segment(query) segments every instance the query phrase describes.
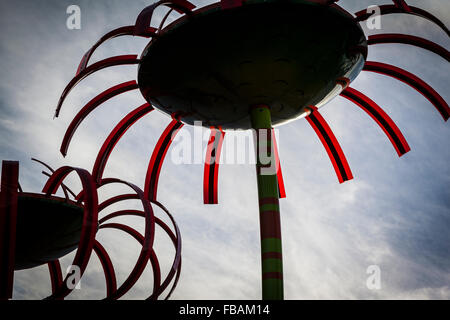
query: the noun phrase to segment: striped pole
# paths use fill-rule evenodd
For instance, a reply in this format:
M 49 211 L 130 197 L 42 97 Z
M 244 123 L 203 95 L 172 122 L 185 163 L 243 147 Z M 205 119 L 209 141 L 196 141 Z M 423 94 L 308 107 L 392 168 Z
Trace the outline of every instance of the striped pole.
M 282 252 L 278 185 L 276 164 L 272 144 L 272 135 L 271 116 L 269 107 L 264 105 L 259 105 L 252 108 L 250 113 L 252 125 L 256 132 L 255 141 L 257 153 L 256 158 L 257 180 L 259 201 L 260 221 L 261 250 L 262 270 L 262 296 L 263 300 L 283 300 L 284 296 L 283 289 Z

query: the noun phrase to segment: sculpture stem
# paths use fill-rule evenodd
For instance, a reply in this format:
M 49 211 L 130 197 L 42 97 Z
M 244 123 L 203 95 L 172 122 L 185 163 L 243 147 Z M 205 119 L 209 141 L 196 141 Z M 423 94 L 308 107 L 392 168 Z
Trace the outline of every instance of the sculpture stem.
M 250 112 L 251 116 L 252 126 L 256 131 L 255 142 L 257 152 L 256 159 L 257 181 L 258 189 L 260 220 L 261 252 L 262 270 L 262 296 L 263 300 L 284 300 L 283 285 L 282 251 L 281 234 L 281 229 L 279 203 L 279 199 L 276 164 L 272 144 L 272 133 L 270 108 L 264 105 L 259 105 L 252 108 Z

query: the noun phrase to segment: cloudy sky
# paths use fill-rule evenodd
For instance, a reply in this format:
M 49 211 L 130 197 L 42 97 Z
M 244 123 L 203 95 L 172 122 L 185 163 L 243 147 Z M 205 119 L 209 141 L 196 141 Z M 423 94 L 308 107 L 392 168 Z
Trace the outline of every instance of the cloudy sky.
M 279 141 L 287 198 L 281 201 L 285 278 L 285 298 L 290 299 L 450 299 L 450 293 L 450 127 L 427 100 L 408 86 L 385 76 L 362 72 L 352 85 L 382 106 L 402 131 L 413 150 L 400 159 L 380 128 L 360 109 L 339 96 L 320 111 L 340 141 L 356 179 L 340 185 L 321 143 L 305 119 L 281 127 Z M 20 160 L 20 182 L 26 191 L 40 192 L 45 181 L 41 167 L 29 160 L 33 156 L 55 166 L 70 165 L 91 169 L 101 144 L 120 118 L 146 101 L 135 91 L 124 94 L 109 101 L 96 110 L 78 129 L 66 159 L 58 152 L 66 128 L 77 111 L 98 93 L 118 83 L 136 79 L 136 66 L 115 67 L 97 73 L 82 82 L 69 96 L 58 119 L 52 119 L 58 99 L 67 82 L 72 78 L 83 54 L 100 36 L 117 27 L 132 24 L 140 11 L 149 1 L 98 0 L 94 1 L 63 0 L 13 1 L 0 0 L 0 67 L 2 79 L 0 83 L 0 159 Z M 220 166 L 219 206 L 204 206 L 202 196 L 203 166 L 198 164 L 173 164 L 169 157 L 162 170 L 159 188 L 159 199 L 175 216 L 183 236 L 183 271 L 173 299 L 260 299 L 259 228 L 255 168 L 249 164 Z M 104 175 L 124 179 L 143 187 L 147 165 L 156 142 L 170 119 L 155 110 L 131 128 L 116 147 Z M 425 50 L 405 45 L 378 45 L 369 49 L 369 59 L 393 64 L 416 74 L 436 89 L 446 101 L 450 101 L 449 65 L 444 59 Z M 443 31 L 433 24 L 419 17 L 393 15 L 382 17 L 382 30 L 365 30 L 366 34 L 381 33 L 405 33 L 424 37 L 450 49 L 450 41 Z M 119 284 L 124 281 L 138 256 L 139 248 L 133 240 L 117 231 L 101 230 L 97 237 L 109 252 L 115 265 Z M 46 266 L 15 273 L 14 299 L 39 299 L 50 294 L 50 282 Z M 94 254 L 80 288 L 70 295 L 71 299 L 97 299 L 105 296 L 105 285 L 99 262 Z M 102 45 L 93 57 L 93 62 L 115 55 L 142 52 L 148 40 L 122 36 Z M 411 1 L 407 3 L 429 10 L 450 26 L 450 6 L 447 0 Z M 173 254 L 168 238 L 158 232 L 155 246 L 165 273 Z M 152 287 L 152 274 L 149 268 L 136 286 L 123 298 L 145 298 Z M 68 30 L 66 9 L 72 3 L 81 7 L 81 30 Z M 381 289 L 368 290 L 366 269 L 372 264 L 381 269 Z M 351 13 L 382 1 L 341 0 L 340 4 Z M 143 229 L 139 217 L 115 220 Z M 127 190 L 111 188 L 100 193 L 101 199 Z M 79 189 L 79 182 L 73 176 L 67 184 Z M 62 258 L 63 268 L 69 265 L 74 255 Z M 154 20 L 156 26 L 165 11 L 160 10 Z M 210 1 L 193 1 L 199 7 Z M 185 126 L 184 130 L 192 133 L 193 129 Z M 128 208 L 138 205 L 130 201 Z

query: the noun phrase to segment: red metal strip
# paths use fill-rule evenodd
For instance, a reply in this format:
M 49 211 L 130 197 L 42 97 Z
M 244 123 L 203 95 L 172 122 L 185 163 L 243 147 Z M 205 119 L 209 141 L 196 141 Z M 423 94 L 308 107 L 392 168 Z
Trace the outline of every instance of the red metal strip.
M 332 163 L 340 183 L 353 179 L 352 173 L 345 156 L 338 142 L 331 129 L 325 120 L 318 111 L 316 107 L 310 107 L 313 112 L 306 118 L 309 123 L 312 127 L 318 136 L 326 150 L 329 157 Z
M 172 13 L 174 9 L 170 9 L 165 15 L 161 21 L 161 22 L 157 30 L 158 33 L 163 29 L 166 22 L 168 18 Z
M 137 210 L 121 210 L 109 214 L 99 220 L 99 225 L 101 225 L 107 221 L 108 221 L 114 218 L 124 216 L 132 216 L 145 217 L 145 215 L 143 211 Z
M 408 6 L 409 10 L 406 10 L 395 5 L 383 5 L 379 6 L 381 15 L 396 14 L 410 14 L 414 15 L 419 16 L 432 22 L 439 26 L 448 36 L 450 36 L 450 32 L 446 25 L 436 17 L 427 11 L 413 6 Z M 355 13 L 356 17 L 356 21 L 364 21 L 371 17 L 373 13 L 368 13 L 366 9 L 360 11 Z
M 98 257 L 102 265 L 105 277 L 107 290 L 107 299 L 115 293 L 117 289 L 117 283 L 114 268 L 111 260 L 107 252 L 103 246 L 95 239 L 94 246 L 94 250 Z
M 155 284 L 154 291 L 158 290 L 160 285 L 160 275 L 159 264 L 156 256 L 153 251 L 153 247 L 155 232 L 155 216 L 150 202 L 146 199 L 143 191 L 135 185 L 118 179 L 106 179 L 102 182 L 101 186 L 112 183 L 119 183 L 124 184 L 132 188 L 135 194 L 142 204 L 144 210 L 145 224 L 144 238 L 136 231 L 128 226 L 119 227 L 120 229 L 129 233 L 134 236 L 142 244 L 142 249 L 134 268 L 128 277 L 120 287 L 108 298 L 117 299 L 121 297 L 130 290 L 140 277 L 149 259 L 152 263 L 154 274 Z M 104 224 L 99 227 L 100 229 L 105 228 L 109 228 L 113 225 L 119 225 L 117 224 Z
M 64 184 L 61 184 L 61 186 L 65 195 L 66 199 L 70 199 L 69 198 L 67 193 L 69 193 L 73 196 L 74 200 L 76 197 L 75 193 L 68 187 Z M 54 169 L 44 162 L 40 160 L 33 158 L 31 160 L 36 162 L 39 163 L 47 168 L 52 173 L 54 173 Z M 45 175 L 49 177 L 51 176 L 50 174 L 43 172 L 41 172 Z
M 277 173 L 278 188 L 279 194 L 279 198 L 286 198 L 286 194 L 282 172 L 280 160 L 279 156 L 277 143 L 275 133 L 273 128 L 272 130 L 272 137 L 274 153 L 276 165 Z
M 175 258 L 173 263 L 171 269 L 166 278 L 161 285 L 159 290 L 156 295 L 156 298 L 166 289 L 172 280 L 175 275 L 175 280 L 172 286 L 168 295 L 163 299 L 168 300 L 176 287 L 178 282 L 181 270 L 181 262 L 182 260 L 181 255 L 182 245 L 181 234 L 178 226 L 174 218 L 167 209 L 163 205 L 156 201 L 152 202 L 160 207 L 164 211 L 171 221 L 172 225 L 174 226 L 175 230 L 176 237 L 174 237 L 169 227 L 163 223 L 159 225 L 168 233 L 171 238 L 176 250 Z M 154 299 L 154 294 L 148 298 L 149 299 Z
M 14 272 L 15 259 L 16 239 L 17 210 L 18 204 L 18 189 L 19 167 L 19 162 L 15 161 L 2 161 L 2 168 L 0 198 L 0 300 L 6 300 L 11 299 L 13 294 Z
M 98 210 L 98 196 L 95 183 L 89 172 L 83 169 L 70 167 L 66 166 L 56 170 L 47 182 L 42 191 L 44 193 L 48 196 L 55 194 L 62 182 L 71 172 L 75 171 L 78 175 L 81 181 L 84 193 L 84 214 L 80 241 L 72 265 L 80 267 L 80 276 L 82 276 L 87 266 L 92 251 L 97 230 Z M 47 299 L 56 299 L 63 298 L 69 294 L 72 290 L 67 285 L 68 278 L 67 275 L 61 287 L 58 287 L 56 291 Z
M 106 200 L 99 205 L 99 213 L 107 207 L 113 204 L 121 201 L 130 200 L 135 200 L 139 199 L 137 195 L 135 194 L 124 194 L 116 196 Z
M 150 160 L 146 176 L 145 184 L 145 188 L 144 192 L 147 199 L 154 201 L 156 201 L 157 197 L 157 190 L 160 172 L 166 155 L 174 137 L 183 126 L 183 124 L 177 120 L 173 120 L 164 131 L 155 147 Z
M 179 265 L 176 271 L 176 274 L 174 282 L 171 288 L 169 293 L 164 299 L 164 300 L 168 300 L 171 296 L 177 285 L 180 277 L 182 264 L 181 258 L 179 264 Z
M 354 89 L 349 87 L 341 93 L 341 96 L 346 98 L 351 101 L 362 109 L 373 118 L 382 129 L 385 133 L 391 142 L 400 157 L 411 150 L 406 140 L 403 135 L 399 129 L 393 121 L 384 111 L 381 107 L 380 107 L 373 101 L 362 93 Z
M 366 61 L 365 65 L 363 70 L 368 71 L 379 73 L 388 76 L 392 77 L 396 79 L 405 83 L 413 88 L 420 93 L 431 102 L 440 113 L 446 122 L 450 116 L 450 109 L 448 105 L 444 99 L 430 86 L 422 80 L 413 74 L 403 69 L 387 64 L 378 62 Z
M 111 31 L 100 38 L 94 46 L 85 53 L 78 67 L 76 75 L 77 75 L 81 72 L 87 67 L 88 63 L 94 52 L 100 45 L 109 40 L 121 36 L 130 35 L 134 35 L 143 37 L 148 38 L 154 36 L 156 33 L 156 29 L 149 27 L 145 31 L 138 35 L 135 34 L 135 26 L 133 25 L 131 26 L 127 26 L 121 27 Z
M 152 264 L 154 276 L 154 285 L 153 292 L 155 292 L 159 289 L 160 283 L 160 271 L 159 262 L 152 248 L 146 248 L 145 243 L 145 238 L 139 232 L 132 228 L 126 225 L 115 223 L 100 225 L 99 229 L 115 229 L 123 231 L 129 234 L 135 239 L 142 245 L 142 249 L 137 261 L 132 271 L 128 277 L 125 281 L 108 299 L 118 299 L 131 289 L 138 280 L 142 274 L 147 264 L 147 261 L 150 260 Z
M 123 55 L 121 56 L 117 56 L 105 59 L 95 63 L 79 72 L 69 83 L 64 90 L 58 102 L 54 118 L 58 117 L 63 104 L 66 98 L 71 91 L 77 84 L 90 75 L 98 71 L 108 67 L 123 65 L 129 65 L 138 64 L 140 60 L 137 57 L 137 55 Z
M 400 34 L 376 34 L 368 37 L 368 45 L 382 44 L 395 43 L 412 45 L 418 47 L 428 50 L 437 54 L 448 61 L 450 61 L 450 52 L 443 47 L 431 41 L 418 37 L 410 35 Z
M 167 225 L 161 220 L 153 215 L 154 221 L 150 223 L 146 222 L 146 238 L 142 237 L 137 231 L 126 226 L 117 228 L 126 231 L 145 246 L 147 237 L 154 237 L 154 230 L 149 232 L 148 226 L 153 223 L 153 229 L 155 223 L 161 226 L 167 233 L 176 247 L 176 255 L 171 270 L 160 286 L 160 269 L 158 260 L 155 253 L 152 251 L 149 258 L 152 264 L 154 275 L 155 283 L 153 292 L 149 299 L 156 299 L 171 282 L 176 271 L 176 276 L 175 281 L 169 294 L 166 299 L 170 296 L 178 282 L 181 268 L 181 237 L 179 229 L 175 221 L 166 208 L 156 201 L 151 201 L 161 208 L 170 218 L 176 230 L 176 237 Z M 117 202 L 132 199 L 140 199 L 144 203 L 142 193 L 138 187 L 118 179 L 110 178 L 102 179 L 99 188 L 108 184 L 115 183 L 120 183 L 125 184 L 131 187 L 135 190 L 136 194 L 124 194 L 110 198 L 99 205 L 99 211 Z M 116 293 L 107 297 L 110 299 L 117 299 L 127 292 L 139 278 L 145 265 L 146 261 L 142 261 L 143 256 L 141 255 L 132 272 L 127 279 L 128 282 L 123 284 Z M 144 217 L 148 217 L 150 213 L 134 210 L 122 210 L 110 214 L 103 218 L 99 222 L 101 228 L 106 228 L 117 227 L 119 224 L 105 224 L 103 223 L 115 217 L 126 215 L 134 215 Z M 77 198 L 82 199 L 84 194 L 80 193 Z
M 69 201 L 70 200 L 68 194 L 67 190 L 62 184 L 61 187 L 63 191 L 66 201 Z M 42 171 L 42 174 L 50 178 L 51 176 L 51 174 L 44 171 Z
M 168 235 L 171 239 L 175 247 L 176 253 L 175 258 L 170 271 L 164 280 L 160 287 L 158 291 L 153 293 L 148 299 L 152 300 L 157 299 L 160 295 L 168 286 L 172 280 L 178 270 L 181 263 L 181 237 L 179 229 L 173 217 L 166 208 L 157 202 L 152 202 L 161 208 L 167 214 L 171 221 L 176 231 L 176 236 L 172 231 L 161 219 L 155 217 L 156 224 L 158 224 Z M 99 223 L 101 225 L 105 222 L 117 217 L 130 215 L 144 217 L 144 212 L 136 210 L 122 210 L 109 214 L 100 220 Z M 170 295 L 170 294 L 165 298 L 166 300 Z
M 83 120 L 95 109 L 101 104 L 114 97 L 120 94 L 133 90 L 138 89 L 138 85 L 136 81 L 132 80 L 115 86 L 108 89 L 97 96 L 84 106 L 74 118 L 70 124 L 65 134 L 60 150 L 63 156 L 67 156 L 67 151 L 72 138 L 76 130 Z
M 222 129 L 211 128 L 211 131 L 207 149 L 206 154 L 204 170 L 204 186 L 203 188 L 204 204 L 218 204 L 218 178 L 219 164 L 225 133 Z
M 165 5 L 173 9 L 179 13 L 183 14 L 190 14 L 196 6 L 188 1 L 184 0 L 162 0 L 150 5 L 142 10 L 138 17 L 136 21 L 134 33 L 136 35 L 140 35 L 147 30 L 151 23 L 152 17 L 155 9 L 162 5 Z
M 407 4 L 404 0 L 393 0 L 394 4 L 398 7 L 406 11 L 406 12 L 410 12 L 411 10 Z
M 120 121 L 118 125 L 114 128 L 105 141 L 102 146 L 98 154 L 92 171 L 92 175 L 97 183 L 98 185 L 101 182 L 104 170 L 109 157 L 115 146 L 128 129 L 136 122 L 141 118 L 155 109 L 149 104 L 147 103 L 137 108 L 131 112 Z
M 48 265 L 51 281 L 52 290 L 52 294 L 55 294 L 58 288 L 62 286 L 63 282 L 63 279 L 61 267 L 59 260 L 55 260 L 50 262 L 46 265 Z

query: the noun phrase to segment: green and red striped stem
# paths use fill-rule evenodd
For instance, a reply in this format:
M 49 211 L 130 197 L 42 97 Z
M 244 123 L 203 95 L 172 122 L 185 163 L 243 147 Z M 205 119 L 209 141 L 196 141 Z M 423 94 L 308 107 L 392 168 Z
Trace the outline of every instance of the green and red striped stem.
M 284 298 L 283 285 L 282 250 L 281 229 L 278 184 L 275 158 L 273 150 L 271 129 L 272 131 L 270 109 L 266 106 L 256 106 L 251 109 L 251 115 L 252 127 L 256 130 L 255 141 L 257 153 L 256 158 L 257 180 L 259 201 L 260 221 L 261 250 L 262 268 L 262 296 L 263 300 L 281 300 Z

